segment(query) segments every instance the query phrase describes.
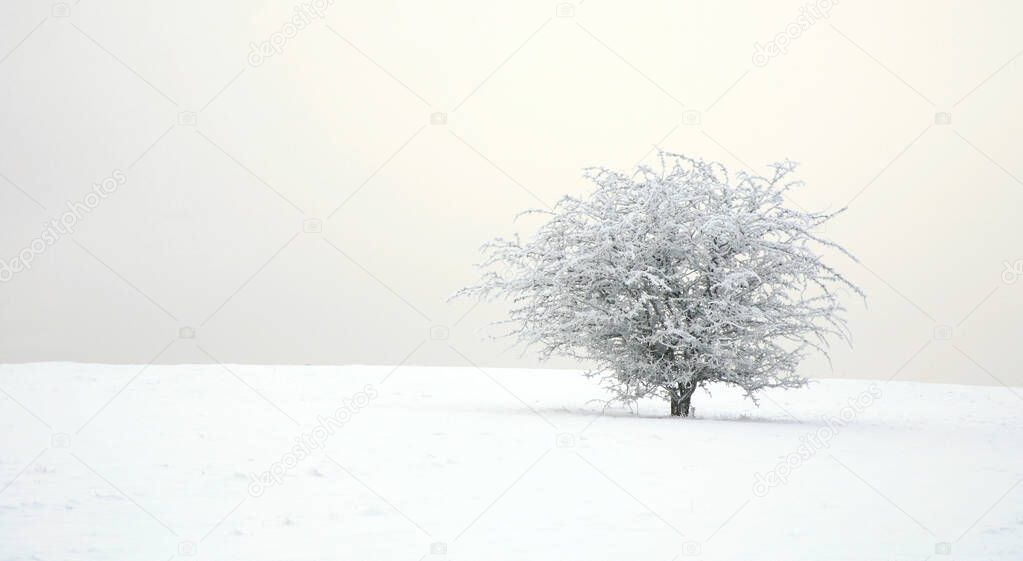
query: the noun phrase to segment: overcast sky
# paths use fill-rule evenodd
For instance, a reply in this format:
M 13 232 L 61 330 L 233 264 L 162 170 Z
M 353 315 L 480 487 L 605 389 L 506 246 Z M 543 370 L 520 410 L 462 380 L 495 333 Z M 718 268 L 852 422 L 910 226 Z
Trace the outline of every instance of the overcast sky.
M 862 263 L 835 262 L 868 291 L 869 304 L 848 300 L 854 348 L 836 347 L 833 371 L 822 361 L 807 362 L 802 374 L 1023 385 L 1023 248 L 1023 164 L 1020 160 L 1023 6 L 1015 2 L 647 2 L 362 2 L 296 8 L 296 2 L 105 1 L 66 4 L 6 1 L 0 8 L 0 257 L 29 263 L 27 270 L 0 271 L 0 361 L 346 363 L 515 366 L 536 364 L 503 343 L 483 340 L 480 328 L 501 316 L 502 306 L 446 301 L 456 289 L 472 281 L 480 243 L 514 231 L 513 214 L 587 189 L 579 171 L 590 164 L 624 168 L 650 162 L 653 145 L 763 173 L 772 160 L 796 159 L 807 185 L 791 202 L 812 209 L 849 209 L 827 232 L 858 255 Z

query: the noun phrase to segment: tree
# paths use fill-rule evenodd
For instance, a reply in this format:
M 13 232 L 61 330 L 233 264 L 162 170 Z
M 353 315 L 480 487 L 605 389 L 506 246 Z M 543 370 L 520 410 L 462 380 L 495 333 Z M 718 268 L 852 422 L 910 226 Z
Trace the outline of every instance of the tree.
M 849 340 L 840 294 L 850 292 L 863 296 L 862 291 L 821 259 L 820 250 L 829 249 L 855 260 L 848 251 L 821 236 L 822 226 L 838 213 L 809 213 L 786 205 L 785 192 L 803 183 L 789 178 L 797 166 L 790 161 L 774 164 L 769 178 L 740 172 L 731 176 L 723 164 L 660 152 L 660 171 L 641 165 L 632 175 L 601 168 L 586 169 L 585 176 L 595 184 L 595 190 L 584 198 L 564 197 L 550 210 L 526 211 L 544 214 L 548 219 L 528 240 L 499 238 L 483 246 L 482 279 L 458 294 L 486 299 L 505 298 L 511 302 L 507 334 L 528 347 L 538 347 L 541 360 L 560 354 L 596 365 L 586 375 L 603 377 L 616 399 L 627 401 L 657 395 L 669 401 L 672 416 L 688 416 L 695 389 L 717 382 L 739 386 L 756 403 L 755 392 L 767 388 L 795 388 L 808 383 L 795 369 L 810 352 L 828 353 L 829 339 Z

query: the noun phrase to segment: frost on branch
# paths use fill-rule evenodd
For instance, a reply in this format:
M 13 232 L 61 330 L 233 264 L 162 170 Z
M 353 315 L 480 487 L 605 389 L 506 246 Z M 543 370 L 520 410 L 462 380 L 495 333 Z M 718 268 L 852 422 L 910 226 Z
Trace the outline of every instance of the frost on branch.
M 722 382 L 740 387 L 751 397 L 762 388 L 803 386 L 807 380 L 795 373 L 799 363 L 810 351 L 826 354 L 830 339 L 849 340 L 839 296 L 847 291 L 863 296 L 861 290 L 823 261 L 819 252 L 827 247 L 854 259 L 846 250 L 820 236 L 821 226 L 838 213 L 809 213 L 786 206 L 784 192 L 803 183 L 790 178 L 796 164 L 788 161 L 773 165 L 769 178 L 728 172 L 724 165 L 661 152 L 661 170 L 641 167 L 632 175 L 601 168 L 588 169 L 586 175 L 597 187 L 587 198 L 564 197 L 551 211 L 529 211 L 547 214 L 549 218 L 528 241 L 497 239 L 485 245 L 480 284 L 460 290 L 459 295 L 509 299 L 508 335 L 538 350 L 542 360 L 556 354 L 581 359 L 596 366 L 587 374 L 603 376 L 617 399 L 630 400 L 657 395 L 670 401 L 672 415 L 689 415 L 692 392 L 710 382 Z

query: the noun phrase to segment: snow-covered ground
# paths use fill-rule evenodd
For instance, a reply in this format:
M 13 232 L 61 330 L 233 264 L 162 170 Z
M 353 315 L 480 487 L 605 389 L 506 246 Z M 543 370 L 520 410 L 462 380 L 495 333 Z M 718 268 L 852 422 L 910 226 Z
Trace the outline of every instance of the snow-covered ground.
M 208 559 L 539 560 L 828 560 L 1023 559 L 1023 389 L 828 380 L 806 389 L 767 393 L 759 409 L 726 388 L 695 396 L 696 419 L 667 418 L 665 403 L 640 403 L 638 416 L 620 408 L 601 413 L 599 385 L 572 372 L 418 367 L 113 366 L 50 363 L 0 366 L 0 559 Z

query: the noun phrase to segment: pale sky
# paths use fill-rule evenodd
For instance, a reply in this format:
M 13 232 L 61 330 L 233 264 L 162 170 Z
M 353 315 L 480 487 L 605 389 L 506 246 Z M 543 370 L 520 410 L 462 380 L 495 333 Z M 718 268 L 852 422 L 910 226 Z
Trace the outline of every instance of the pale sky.
M 112 0 L 68 5 L 6 1 L 0 8 L 0 256 L 8 263 L 26 255 L 31 268 L 0 276 L 0 361 L 303 363 L 534 366 L 535 360 L 481 337 L 482 326 L 501 317 L 501 305 L 446 301 L 460 287 L 473 281 L 480 243 L 529 225 L 511 222 L 516 212 L 586 190 L 580 169 L 594 164 L 627 169 L 650 159 L 653 146 L 764 173 L 766 164 L 786 158 L 801 162 L 800 175 L 809 185 L 791 199 L 807 209 L 849 209 L 827 232 L 862 260 L 834 263 L 867 290 L 870 302 L 848 301 L 854 348 L 836 345 L 832 369 L 819 359 L 804 364 L 804 375 L 1023 385 L 1023 225 L 1023 163 L 1019 160 L 1023 94 L 1023 6 L 1015 2 L 646 2 L 336 2 L 314 15 L 294 2 L 135 2 Z M 89 203 L 69 233 L 43 233 L 75 203 Z M 285 26 L 295 15 L 309 19 L 301 30 Z M 103 197 L 87 194 L 109 177 Z

